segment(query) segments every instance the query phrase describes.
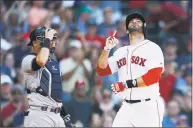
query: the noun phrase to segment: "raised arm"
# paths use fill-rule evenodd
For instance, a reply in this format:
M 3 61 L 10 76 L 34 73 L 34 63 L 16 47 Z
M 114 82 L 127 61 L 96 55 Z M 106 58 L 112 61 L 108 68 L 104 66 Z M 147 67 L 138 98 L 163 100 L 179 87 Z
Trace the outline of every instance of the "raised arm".
M 36 58 L 36 61 L 39 66 L 42 67 L 45 65 L 48 59 L 50 51 L 49 48 L 50 50 L 50 44 L 52 39 L 53 39 L 55 33 L 56 35 L 56 31 L 53 29 L 46 29 L 45 34 L 45 39 L 43 45 L 42 43 L 42 47 Z
M 45 65 L 48 59 L 50 51 L 50 46 L 51 40 L 52 40 L 54 35 L 56 32 L 55 30 L 51 29 L 52 30 L 46 29 L 45 35 L 45 39 L 42 45 L 42 49 L 41 47 L 39 54 L 38 52 L 37 56 L 33 55 L 29 55 L 24 58 L 22 62 L 22 67 L 23 71 L 28 73 L 32 71 L 35 71 L 39 69 Z
M 97 70 L 98 75 L 103 76 L 105 76 L 110 75 L 117 71 L 117 65 L 116 58 L 115 56 L 111 56 L 109 59 L 109 55 L 110 51 L 113 47 L 115 47 L 118 42 L 119 41 L 115 38 L 116 32 L 115 30 L 113 34 L 113 35 L 107 38 L 106 40 L 106 44 L 103 51 L 98 60 L 97 67 L 96 72 Z
M 108 59 L 110 51 L 113 47 L 115 47 L 118 42 L 118 41 L 115 37 L 116 31 L 114 31 L 113 35 L 107 38 L 106 40 L 106 44 L 103 51 L 102 52 L 102 53 L 99 58 L 98 61 L 98 67 L 102 69 L 105 69 L 108 65 Z

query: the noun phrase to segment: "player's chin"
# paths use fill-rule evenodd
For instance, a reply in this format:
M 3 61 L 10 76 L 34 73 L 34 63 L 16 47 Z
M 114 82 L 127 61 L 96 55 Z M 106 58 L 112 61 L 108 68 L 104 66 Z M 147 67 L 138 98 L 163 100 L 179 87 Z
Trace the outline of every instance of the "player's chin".
M 138 29 L 133 27 L 134 28 L 130 28 L 128 29 L 130 34 L 131 33 L 132 33 L 140 31 Z
M 54 53 L 56 48 L 55 47 L 51 47 L 50 49 L 50 53 L 54 54 L 52 53 Z
M 142 28 L 136 28 L 132 31 L 135 32 L 141 32 L 139 33 L 143 32 Z
M 138 32 L 142 33 L 143 32 L 142 28 L 137 29 Z

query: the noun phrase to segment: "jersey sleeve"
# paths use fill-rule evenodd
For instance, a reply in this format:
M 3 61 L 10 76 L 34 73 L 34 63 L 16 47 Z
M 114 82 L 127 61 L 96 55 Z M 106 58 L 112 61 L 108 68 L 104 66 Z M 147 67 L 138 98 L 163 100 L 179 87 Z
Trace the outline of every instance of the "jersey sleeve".
M 112 74 L 118 71 L 117 61 L 116 57 L 117 59 L 116 54 L 116 52 L 113 54 L 114 55 L 109 58 L 108 59 L 108 63 Z
M 28 72 L 29 71 L 33 71 L 32 68 L 32 63 L 33 59 L 37 56 L 33 55 L 28 55 L 25 57 L 24 58 L 22 61 L 21 67 L 23 71 Z
M 151 49 L 148 56 L 147 61 L 147 65 L 145 66 L 149 69 L 148 70 L 154 69 L 152 68 L 157 68 L 161 67 L 162 69 L 162 74 L 164 71 L 164 58 L 163 53 L 161 49 L 158 45 L 154 45 L 154 47 L 151 47 Z

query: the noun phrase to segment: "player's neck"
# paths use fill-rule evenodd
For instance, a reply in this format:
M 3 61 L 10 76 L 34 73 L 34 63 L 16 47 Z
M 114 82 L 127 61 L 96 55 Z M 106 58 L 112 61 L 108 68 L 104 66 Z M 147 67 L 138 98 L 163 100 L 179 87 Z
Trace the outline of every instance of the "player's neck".
M 143 41 L 144 39 L 145 41 L 144 35 L 140 33 L 133 33 L 129 35 L 130 40 L 130 44 L 133 45 L 137 44 L 138 43 Z
M 33 48 L 32 51 L 33 52 L 37 54 L 39 53 L 40 49 L 36 48 Z

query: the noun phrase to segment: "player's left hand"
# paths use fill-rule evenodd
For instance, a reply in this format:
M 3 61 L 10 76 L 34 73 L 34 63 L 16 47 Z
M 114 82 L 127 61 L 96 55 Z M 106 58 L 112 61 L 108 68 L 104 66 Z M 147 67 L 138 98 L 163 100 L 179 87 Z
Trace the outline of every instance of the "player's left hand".
M 116 93 L 121 92 L 125 90 L 126 86 L 123 82 L 115 82 L 117 83 L 113 83 L 111 86 L 112 91 L 116 94 Z

